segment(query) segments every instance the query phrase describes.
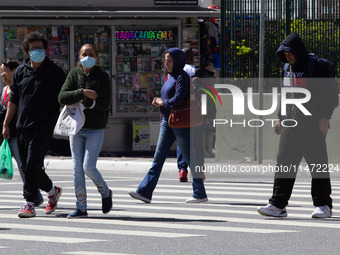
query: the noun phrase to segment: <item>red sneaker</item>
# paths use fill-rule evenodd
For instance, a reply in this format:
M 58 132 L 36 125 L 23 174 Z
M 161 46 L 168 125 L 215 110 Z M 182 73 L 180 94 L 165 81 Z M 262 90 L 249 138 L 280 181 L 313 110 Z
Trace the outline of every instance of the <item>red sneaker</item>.
M 49 214 L 53 213 L 56 210 L 58 201 L 62 192 L 62 189 L 59 187 L 55 186 L 55 190 L 56 190 L 55 194 L 51 196 L 47 196 L 48 200 L 47 205 L 45 210 L 45 214 Z
M 36 215 L 36 213 L 33 205 L 31 205 L 26 203 L 21 207 L 21 211 L 18 213 L 18 217 L 21 218 L 28 218 L 35 217 Z
M 187 173 L 183 168 L 179 173 L 179 181 L 182 182 L 188 182 Z

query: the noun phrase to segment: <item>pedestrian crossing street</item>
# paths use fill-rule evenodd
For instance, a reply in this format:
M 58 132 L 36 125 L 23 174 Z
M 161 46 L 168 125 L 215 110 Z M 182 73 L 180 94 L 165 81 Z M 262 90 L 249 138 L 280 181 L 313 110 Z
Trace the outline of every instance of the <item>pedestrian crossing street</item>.
M 277 218 L 263 217 L 256 212 L 256 208 L 267 203 L 272 191 L 272 180 L 251 179 L 247 181 L 223 180 L 207 178 L 205 182 L 209 202 L 200 204 L 186 204 L 185 200 L 191 196 L 192 188 L 190 183 L 178 183 L 176 173 L 162 176 L 157 187 L 151 204 L 147 204 L 131 198 L 128 194 L 128 190 L 135 190 L 142 178 L 142 174 L 102 172 L 105 179 L 113 192 L 114 207 L 109 214 L 103 215 L 101 211 L 101 200 L 99 194 L 91 181 L 87 181 L 88 209 L 89 218 L 73 219 L 67 219 L 66 216 L 75 209 L 75 201 L 71 171 L 57 171 L 49 170 L 49 175 L 55 184 L 64 188 L 57 210 L 51 215 L 44 215 L 45 202 L 41 208 L 36 209 L 37 217 L 29 219 L 19 219 L 16 214 L 24 201 L 22 197 L 22 183 L 18 176 L 12 180 L 0 180 L 0 254 L 12 249 L 18 243 L 24 242 L 32 245 L 43 242 L 61 244 L 60 254 L 93 254 L 91 251 L 72 249 L 74 243 L 90 246 L 95 244 L 103 249 L 95 254 L 139 254 L 137 249 L 130 253 L 117 253 L 107 252 L 108 244 L 114 240 L 121 240 L 125 238 L 137 237 L 141 240 L 152 238 L 154 242 L 185 238 L 197 238 L 203 240 L 214 235 L 218 237 L 227 236 L 233 233 L 241 233 L 249 235 L 279 235 L 309 231 L 309 229 L 340 229 L 340 222 L 333 220 L 340 216 L 340 198 L 340 181 L 332 181 L 334 207 L 332 219 L 311 219 L 311 214 L 314 209 L 310 195 L 310 180 L 297 180 L 289 206 L 287 218 Z

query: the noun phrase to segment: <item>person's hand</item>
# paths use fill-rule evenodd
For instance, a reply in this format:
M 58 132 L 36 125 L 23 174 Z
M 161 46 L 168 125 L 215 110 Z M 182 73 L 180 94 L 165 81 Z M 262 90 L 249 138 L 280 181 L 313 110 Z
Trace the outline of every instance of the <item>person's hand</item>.
M 83 95 L 86 97 L 91 99 L 96 100 L 98 96 L 97 92 L 96 92 L 93 90 L 87 89 L 83 89 Z
M 4 139 L 9 139 L 10 137 L 10 129 L 8 125 L 3 125 L 3 127 L 2 134 Z
M 157 106 L 157 107 L 164 106 L 163 101 L 161 98 L 155 97 L 152 102 L 152 105 Z
M 329 120 L 327 119 L 321 119 L 319 122 L 319 128 L 324 136 L 325 134 L 326 136 L 327 132 L 329 125 Z
M 282 126 L 280 121 L 277 121 L 274 126 L 274 132 L 278 135 L 280 135 L 282 130 Z

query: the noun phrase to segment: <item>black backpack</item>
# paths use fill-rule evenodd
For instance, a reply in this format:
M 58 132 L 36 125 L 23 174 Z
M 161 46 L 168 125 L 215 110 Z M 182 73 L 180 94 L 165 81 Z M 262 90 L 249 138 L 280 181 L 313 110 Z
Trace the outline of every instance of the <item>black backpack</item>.
M 318 61 L 324 63 L 324 66 L 328 67 L 327 68 L 328 74 L 327 72 L 327 77 L 331 78 L 335 78 L 330 80 L 332 83 L 334 90 L 334 94 L 333 92 L 334 97 L 332 98 L 334 109 L 338 107 L 339 105 L 339 91 L 338 86 L 336 73 L 332 63 L 325 59 L 321 58 L 319 58 L 316 54 L 312 53 L 309 53 L 309 59 L 308 68 L 309 76 L 312 77 L 315 70 L 315 63 Z M 286 76 L 286 72 L 288 72 L 290 63 L 285 63 L 283 70 Z
M 313 74 L 315 69 L 315 65 L 316 61 L 318 61 L 324 63 L 324 66 L 326 66 L 328 71 L 328 75 L 327 76 L 335 79 L 330 79 L 334 88 L 334 98 L 332 98 L 333 104 L 334 104 L 334 108 L 337 108 L 339 105 L 339 91 L 338 87 L 337 76 L 334 68 L 331 62 L 325 59 L 319 57 L 313 53 L 309 53 L 309 65 L 308 63 L 309 74 Z

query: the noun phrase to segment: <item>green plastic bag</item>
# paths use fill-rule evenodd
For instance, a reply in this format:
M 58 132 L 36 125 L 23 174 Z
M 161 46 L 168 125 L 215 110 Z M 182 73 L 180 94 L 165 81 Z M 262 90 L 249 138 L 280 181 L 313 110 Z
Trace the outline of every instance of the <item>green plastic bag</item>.
M 4 139 L 0 147 L 0 178 L 11 180 L 13 176 L 13 167 L 11 154 L 9 146 L 8 141 L 7 139 Z

